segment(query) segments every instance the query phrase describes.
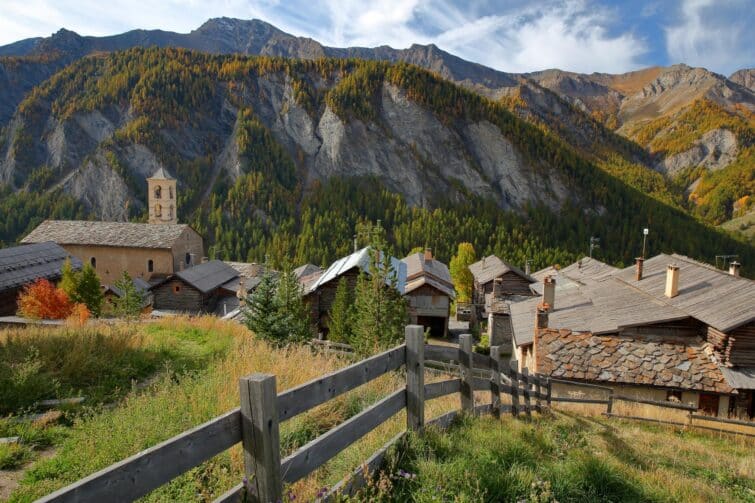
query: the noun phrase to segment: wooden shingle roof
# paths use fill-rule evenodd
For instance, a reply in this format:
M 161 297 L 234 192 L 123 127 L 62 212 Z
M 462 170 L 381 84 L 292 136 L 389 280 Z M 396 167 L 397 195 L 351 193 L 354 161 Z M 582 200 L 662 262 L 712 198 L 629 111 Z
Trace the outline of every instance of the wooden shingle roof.
M 57 280 L 61 275 L 61 269 L 66 259 L 70 259 L 73 270 L 79 270 L 82 266 L 80 260 L 71 256 L 57 244 L 51 242 L 37 243 L 0 249 L 0 291 L 16 288 L 40 279 Z
M 427 284 L 446 294 L 451 298 L 455 298 L 455 291 L 448 267 L 443 263 L 434 258 L 430 260 L 426 260 L 424 253 L 420 252 L 405 257 L 402 261 L 406 266 L 407 280 L 404 295 L 426 284 Z
M 537 282 L 534 278 L 515 266 L 508 264 L 494 255 L 490 255 L 477 262 L 470 265 L 469 269 L 476 281 L 480 284 L 484 284 L 490 282 L 508 272 L 512 272 L 532 283 Z
M 187 229 L 193 231 L 187 224 L 156 224 L 121 222 L 45 220 L 23 239 L 21 243 L 36 243 L 50 241 L 63 245 L 88 245 L 139 248 L 171 249 Z
M 731 275 L 710 265 L 702 263 L 681 255 L 660 254 L 644 261 L 643 279 L 636 281 L 634 267 L 629 267 L 616 273 L 614 277 L 629 286 L 665 304 L 685 312 L 690 316 L 723 332 L 727 332 L 755 320 L 755 281 L 745 278 Z M 678 296 L 671 298 L 665 297 L 666 269 L 671 263 L 679 266 L 679 281 Z

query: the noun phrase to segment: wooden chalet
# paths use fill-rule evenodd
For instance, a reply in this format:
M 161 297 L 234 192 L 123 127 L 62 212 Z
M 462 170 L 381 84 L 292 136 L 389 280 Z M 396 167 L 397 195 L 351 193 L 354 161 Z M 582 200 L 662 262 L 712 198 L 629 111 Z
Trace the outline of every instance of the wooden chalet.
M 223 262 L 218 260 L 213 260 L 173 274 L 152 289 L 154 297 L 154 308 L 158 310 L 195 313 L 214 313 L 219 305 L 222 309 L 222 299 L 236 297 L 240 284 L 240 277 L 237 270 Z
M 54 283 L 61 279 L 61 270 L 66 260 L 70 260 L 73 270 L 79 270 L 83 267 L 80 260 L 72 256 L 63 248 L 52 242 L 37 243 L 0 249 L 0 316 L 14 316 L 19 308 L 17 302 L 20 293 L 25 286 L 39 279 L 46 279 Z
M 320 272 L 314 271 L 310 275 L 299 278 L 304 288 L 303 297 L 309 309 L 312 320 L 323 337 L 327 337 L 328 330 L 329 314 L 333 304 L 337 287 L 340 279 L 345 277 L 352 294 L 355 290 L 357 279 L 360 273 L 369 274 L 370 264 L 370 248 L 366 247 L 336 261 L 324 271 Z M 403 294 L 406 281 L 406 265 L 396 258 L 391 257 L 392 266 L 397 275 L 397 290 Z
M 412 324 L 421 325 L 430 330 L 431 337 L 447 337 L 451 302 L 455 295 L 453 283 L 447 266 L 433 257 L 429 249 L 422 253 L 417 253 L 410 255 L 402 260 L 406 267 L 406 285 L 404 289 L 404 295 L 408 300 L 409 313 Z
M 529 297 L 533 295 L 530 285 L 537 282 L 534 278 L 520 269 L 505 262 L 493 254 L 469 266 L 469 269 L 473 276 L 473 294 L 472 302 L 477 307 L 478 315 L 484 317 L 494 310 L 496 305 L 499 301 L 519 296 Z
M 755 282 L 682 256 L 662 254 L 646 260 L 639 259 L 636 266 L 616 271 L 604 264 L 580 262 L 545 278 L 540 290 L 544 297 L 510 304 L 515 355 L 521 366 L 559 379 L 594 382 L 620 389 L 622 394 L 644 399 L 682 401 L 710 415 L 752 419 L 755 415 Z
M 153 294 L 151 290 L 152 286 L 147 282 L 140 278 L 133 278 L 132 280 L 136 291 L 140 294 L 142 301 L 141 307 L 143 313 L 149 311 L 153 303 Z M 124 294 L 122 290 L 114 285 L 105 285 L 103 293 L 106 302 L 113 304 L 115 303 L 115 299 L 121 298 Z

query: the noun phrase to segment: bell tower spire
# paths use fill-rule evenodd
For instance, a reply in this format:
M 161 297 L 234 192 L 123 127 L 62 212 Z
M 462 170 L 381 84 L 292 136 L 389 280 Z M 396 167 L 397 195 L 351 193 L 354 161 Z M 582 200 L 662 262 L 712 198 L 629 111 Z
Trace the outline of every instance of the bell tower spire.
M 149 214 L 148 223 L 153 224 L 177 224 L 177 199 L 176 188 L 177 184 L 176 179 L 170 176 L 161 166 L 151 177 L 147 178 L 148 190 L 148 204 Z

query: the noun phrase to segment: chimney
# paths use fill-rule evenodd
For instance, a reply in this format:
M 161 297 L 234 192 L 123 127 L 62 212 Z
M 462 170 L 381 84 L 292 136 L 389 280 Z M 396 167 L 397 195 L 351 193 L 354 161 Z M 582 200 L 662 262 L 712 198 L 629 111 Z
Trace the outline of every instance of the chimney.
M 545 309 L 552 311 L 555 307 L 555 292 L 556 280 L 551 276 L 546 276 L 543 281 L 543 295 L 542 304 Z
M 430 262 L 434 259 L 433 258 L 432 252 L 430 248 L 426 248 L 424 252 L 424 261 L 426 262 Z
M 548 328 L 548 321 L 549 317 L 548 310 L 548 306 L 543 304 L 537 306 L 536 329 Z
M 669 298 L 677 297 L 678 293 L 679 273 L 679 268 L 677 265 L 673 265 L 669 264 L 667 268 L 667 272 L 665 292 L 665 296 Z
M 740 276 L 740 269 L 741 265 L 740 263 L 736 261 L 732 261 L 729 266 L 729 274 L 733 276 Z
M 644 258 L 642 257 L 637 257 L 636 260 L 636 280 L 639 281 L 642 279 L 643 275 L 643 268 Z
M 525 265 L 525 273 L 526 275 L 530 275 L 531 274 L 530 261 L 528 260 L 526 260 Z

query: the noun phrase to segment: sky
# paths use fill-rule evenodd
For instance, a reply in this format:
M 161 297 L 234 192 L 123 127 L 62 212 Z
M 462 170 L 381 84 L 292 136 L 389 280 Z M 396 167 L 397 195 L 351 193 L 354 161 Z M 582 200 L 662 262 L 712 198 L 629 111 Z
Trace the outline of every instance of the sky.
M 597 72 L 621 73 L 649 66 L 682 63 L 702 67 L 726 75 L 738 69 L 755 67 L 755 0 L 497 0 L 176 0 L 0 0 L 0 45 L 31 37 L 47 36 L 64 27 L 83 35 L 111 35 L 137 28 L 189 32 L 210 18 L 224 16 L 245 19 L 262 19 L 293 35 L 310 37 L 326 45 L 340 47 L 389 45 L 395 48 L 406 48 L 414 43 L 425 44 L 433 43 L 451 53 L 502 71 L 525 72 L 553 68 L 584 73 Z

